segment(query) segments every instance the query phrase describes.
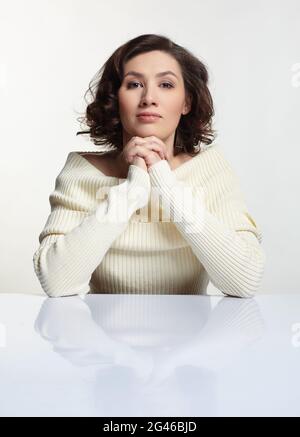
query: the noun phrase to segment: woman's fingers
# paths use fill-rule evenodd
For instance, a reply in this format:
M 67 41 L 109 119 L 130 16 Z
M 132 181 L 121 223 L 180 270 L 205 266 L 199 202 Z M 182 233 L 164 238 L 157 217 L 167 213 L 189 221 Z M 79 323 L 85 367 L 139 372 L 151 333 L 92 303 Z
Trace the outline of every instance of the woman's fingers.
M 162 159 L 163 159 L 167 157 L 167 148 L 165 144 L 165 143 L 153 136 L 149 137 L 144 137 L 146 138 L 137 137 L 133 137 L 134 141 L 131 147 L 133 148 L 138 145 L 143 145 L 153 150 L 157 151 L 161 155 Z
M 138 145 L 134 147 L 133 146 L 132 152 L 143 153 L 144 155 L 142 156 L 145 156 L 150 152 L 154 151 L 158 153 L 160 155 L 161 159 L 165 159 L 165 157 L 164 153 L 160 145 L 154 144 L 145 143 L 143 144 Z
M 147 137 L 143 138 L 148 141 L 147 142 L 158 144 L 162 149 L 164 152 L 166 158 L 167 160 L 168 154 L 168 149 L 165 143 L 159 138 L 155 136 L 149 136 L 151 137 Z

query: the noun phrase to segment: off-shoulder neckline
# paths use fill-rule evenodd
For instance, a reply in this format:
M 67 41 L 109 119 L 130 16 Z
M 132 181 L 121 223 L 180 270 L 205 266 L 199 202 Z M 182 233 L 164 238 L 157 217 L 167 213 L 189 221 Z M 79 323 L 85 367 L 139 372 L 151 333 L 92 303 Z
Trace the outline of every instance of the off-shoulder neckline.
M 99 169 L 82 156 L 81 153 L 88 154 L 99 154 L 99 152 L 79 151 L 73 151 L 75 152 L 70 152 L 72 153 L 89 167 L 91 168 L 98 173 L 104 178 L 112 180 L 121 180 L 125 182 L 126 178 L 121 178 L 113 176 L 109 176 L 105 174 Z M 199 158 L 207 149 L 205 149 L 201 152 L 200 152 L 195 156 L 188 160 L 187 160 L 175 168 L 176 169 L 170 170 L 175 174 L 180 174 L 187 167 L 193 163 L 195 163 L 195 160 L 198 160 Z M 211 148 L 211 145 L 210 147 L 207 148 Z

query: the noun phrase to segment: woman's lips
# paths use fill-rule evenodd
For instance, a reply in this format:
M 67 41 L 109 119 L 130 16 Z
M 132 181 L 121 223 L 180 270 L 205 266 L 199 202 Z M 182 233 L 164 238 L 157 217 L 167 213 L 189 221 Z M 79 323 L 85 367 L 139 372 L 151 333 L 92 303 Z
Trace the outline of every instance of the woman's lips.
M 159 120 L 160 118 L 159 116 L 147 115 L 139 115 L 141 116 L 137 116 L 138 120 L 140 120 L 142 122 L 153 122 Z

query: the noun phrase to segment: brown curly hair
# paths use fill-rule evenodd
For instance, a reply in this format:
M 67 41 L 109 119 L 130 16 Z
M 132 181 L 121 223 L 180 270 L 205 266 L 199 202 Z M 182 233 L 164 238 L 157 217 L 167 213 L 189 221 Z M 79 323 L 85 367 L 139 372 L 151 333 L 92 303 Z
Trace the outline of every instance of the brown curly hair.
M 144 34 L 130 40 L 118 48 L 105 63 L 90 82 L 89 87 L 84 96 L 90 91 L 93 100 L 88 105 L 84 116 L 76 119 L 91 128 L 87 131 L 78 131 L 76 135 L 89 133 L 91 141 L 96 145 L 110 144 L 112 150 L 118 149 L 122 151 L 123 147 L 122 125 L 120 121 L 118 99 L 118 90 L 122 84 L 124 67 L 127 61 L 139 54 L 155 50 L 166 52 L 175 58 L 180 65 L 186 93 L 191 97 L 191 109 L 188 114 L 182 115 L 175 132 L 174 149 L 174 156 L 182 151 L 195 157 L 201 149 L 201 143 L 209 145 L 214 141 L 215 137 L 212 127 L 212 119 L 214 112 L 212 97 L 208 88 L 208 72 L 205 65 L 189 51 L 162 35 L 152 34 Z

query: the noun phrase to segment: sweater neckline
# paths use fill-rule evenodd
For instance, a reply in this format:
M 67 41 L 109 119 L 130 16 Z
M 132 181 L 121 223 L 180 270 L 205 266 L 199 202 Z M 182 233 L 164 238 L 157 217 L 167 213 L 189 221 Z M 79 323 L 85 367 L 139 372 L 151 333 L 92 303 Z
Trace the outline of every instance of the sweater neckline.
M 119 181 L 124 181 L 127 179 L 125 178 L 121 178 L 113 176 L 109 176 L 105 174 L 86 159 L 79 153 L 83 153 L 81 152 L 76 152 L 75 150 L 74 154 L 80 161 L 85 163 L 87 166 L 91 168 L 98 173 L 104 178 L 108 180 Z M 181 164 L 174 169 L 170 169 L 170 171 L 174 174 L 179 174 L 193 163 L 195 163 L 196 159 L 198 160 L 200 155 L 205 151 L 201 151 L 197 155 L 186 161 Z M 96 154 L 99 152 L 82 152 L 85 153 Z

